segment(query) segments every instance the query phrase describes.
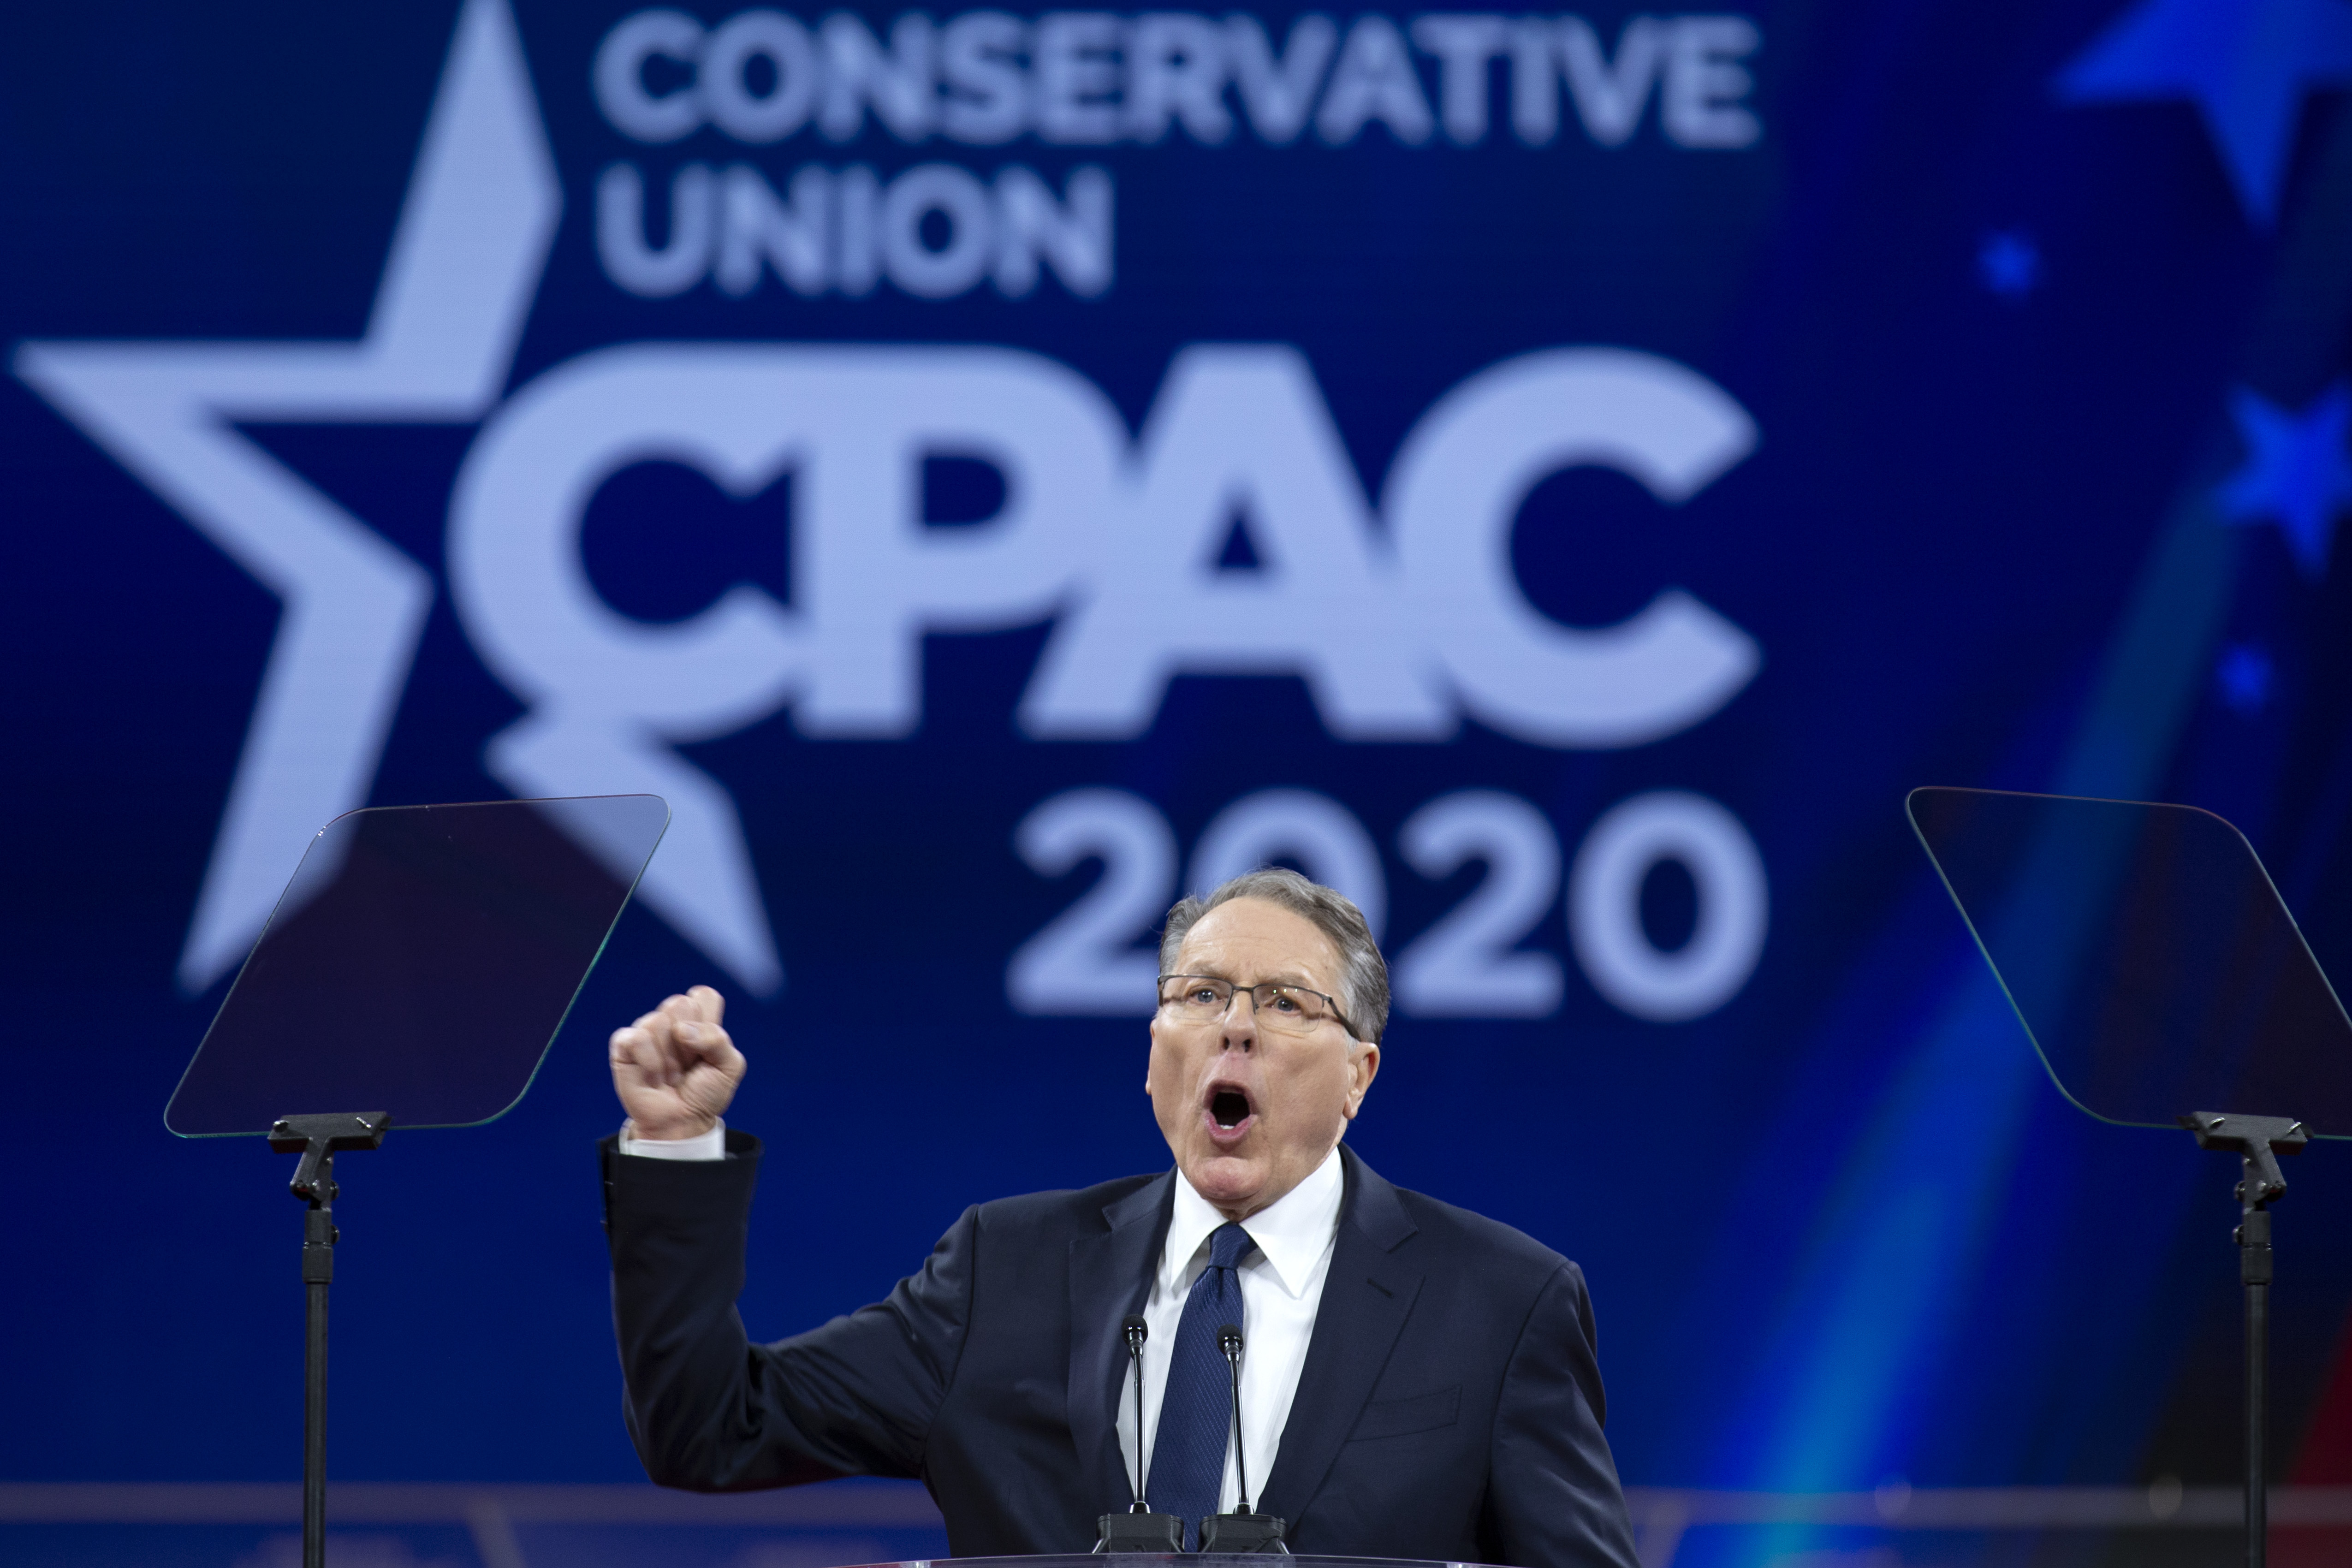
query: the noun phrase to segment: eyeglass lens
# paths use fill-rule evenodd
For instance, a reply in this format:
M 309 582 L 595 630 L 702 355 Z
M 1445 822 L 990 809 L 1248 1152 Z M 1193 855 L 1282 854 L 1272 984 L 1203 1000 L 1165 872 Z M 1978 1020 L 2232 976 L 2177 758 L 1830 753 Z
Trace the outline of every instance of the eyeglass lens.
M 1258 1022 L 1262 1026 L 1304 1031 L 1331 1016 L 1331 1008 L 1320 994 L 1307 990 L 1271 984 L 1244 988 L 1211 977 L 1186 976 L 1171 979 L 1162 1002 L 1188 1022 L 1212 1022 L 1224 1016 L 1238 991 L 1251 993 Z

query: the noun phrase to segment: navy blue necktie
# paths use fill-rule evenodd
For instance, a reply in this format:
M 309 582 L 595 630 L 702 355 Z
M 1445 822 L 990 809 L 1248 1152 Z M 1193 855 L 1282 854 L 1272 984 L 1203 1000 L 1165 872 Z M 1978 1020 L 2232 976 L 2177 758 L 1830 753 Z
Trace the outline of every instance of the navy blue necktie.
M 1231 1369 L 1216 1338 L 1221 1325 L 1243 1326 L 1244 1308 L 1236 1265 L 1255 1245 L 1238 1223 L 1228 1223 L 1212 1234 L 1210 1263 L 1191 1289 L 1175 1336 L 1148 1480 L 1148 1491 L 1155 1510 L 1184 1520 L 1187 1549 L 1197 1549 L 1199 1520 L 1217 1511 L 1232 1425 Z

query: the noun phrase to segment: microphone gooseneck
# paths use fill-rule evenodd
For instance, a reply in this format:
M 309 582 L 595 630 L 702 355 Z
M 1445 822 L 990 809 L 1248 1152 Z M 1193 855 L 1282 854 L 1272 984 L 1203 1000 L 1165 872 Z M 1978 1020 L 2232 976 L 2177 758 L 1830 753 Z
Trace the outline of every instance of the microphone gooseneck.
M 1129 1511 L 1134 1514 L 1149 1514 L 1151 1510 L 1145 1495 L 1142 1348 L 1149 1336 L 1147 1321 L 1139 1314 L 1129 1314 L 1122 1320 L 1121 1331 L 1130 1353 L 1135 1394 L 1136 1444 L 1135 1448 L 1135 1497 Z
M 1242 1358 L 1244 1343 L 1243 1333 L 1237 1326 L 1228 1323 L 1220 1327 L 1217 1337 L 1219 1347 L 1228 1361 L 1231 1376 L 1233 1432 L 1239 1493 L 1234 1513 L 1245 1515 L 1252 1513 L 1244 1447 L 1240 1381 Z

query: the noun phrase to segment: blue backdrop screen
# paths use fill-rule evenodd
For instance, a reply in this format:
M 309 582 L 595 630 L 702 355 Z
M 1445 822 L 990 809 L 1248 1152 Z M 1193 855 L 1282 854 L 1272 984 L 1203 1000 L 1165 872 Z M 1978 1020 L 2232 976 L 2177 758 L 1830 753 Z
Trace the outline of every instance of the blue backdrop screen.
M 1904 823 L 1903 792 L 1927 782 L 2191 802 L 2246 829 L 2329 969 L 2352 973 L 2352 604 L 2333 533 L 2352 492 L 2345 307 L 2352 300 L 2352 7 L 2335 0 L 1760 6 L 1748 11 L 793 12 L 467 0 L 375 13 L 107 4 L 18 17 L 0 100 L 8 667 L 14 1227 L 0 1475 L 32 1481 L 282 1479 L 299 1458 L 297 1223 L 278 1156 L 169 1137 L 160 1108 L 310 833 L 354 805 L 646 790 L 669 801 L 671 831 L 528 1100 L 487 1129 L 404 1134 L 345 1164 L 336 1352 L 336 1473 L 372 1480 L 626 1481 L 592 1142 L 617 1124 L 601 1042 L 672 988 L 718 984 L 752 1067 L 730 1122 L 767 1139 L 745 1317 L 777 1336 L 881 1295 L 970 1202 L 1162 1165 L 1141 1082 L 1156 921 L 1180 893 L 1275 859 L 1349 891 L 1383 935 L 1398 997 L 1380 1080 L 1350 1139 L 1387 1177 L 1509 1221 L 1584 1264 L 1595 1291 L 1615 1451 L 1631 1483 L 1790 1489 L 2227 1478 L 2233 1461 L 2228 1173 L 2186 1139 L 2095 1126 L 2051 1090 Z M 2352 1278 L 2342 1152 L 2315 1148 L 2281 1213 L 2281 1442 L 2321 1430 Z

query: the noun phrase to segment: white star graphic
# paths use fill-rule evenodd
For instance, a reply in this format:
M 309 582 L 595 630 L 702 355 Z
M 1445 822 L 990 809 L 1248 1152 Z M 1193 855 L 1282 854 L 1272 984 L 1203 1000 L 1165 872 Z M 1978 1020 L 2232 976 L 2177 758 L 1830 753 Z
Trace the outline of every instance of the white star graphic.
M 365 335 L 359 342 L 26 342 L 14 356 L 15 372 L 278 598 L 285 606 L 177 974 L 184 987 L 199 991 L 243 957 L 318 826 L 365 801 L 433 595 L 432 578 L 407 556 L 237 432 L 232 422 L 473 422 L 498 400 L 553 235 L 562 200 L 513 22 L 502 0 L 469 0 L 461 16 Z

